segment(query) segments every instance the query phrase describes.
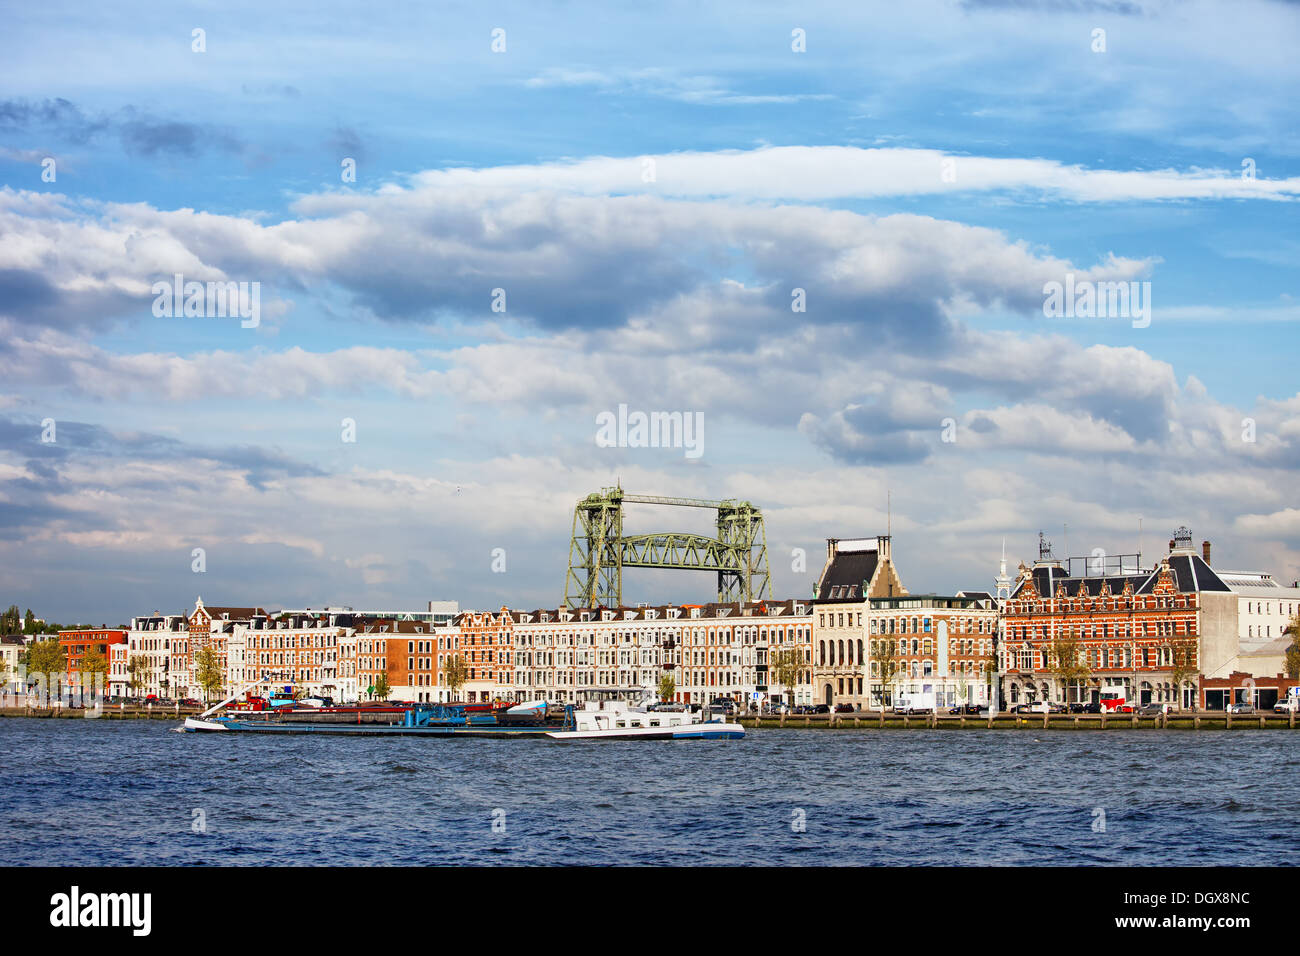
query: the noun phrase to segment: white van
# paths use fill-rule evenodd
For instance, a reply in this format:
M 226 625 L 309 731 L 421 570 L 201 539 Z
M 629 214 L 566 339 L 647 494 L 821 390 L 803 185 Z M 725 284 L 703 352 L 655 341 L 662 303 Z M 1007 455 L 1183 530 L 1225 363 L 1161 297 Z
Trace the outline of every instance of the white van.
M 935 712 L 936 702 L 936 696 L 934 692 L 921 692 L 923 693 L 901 694 L 896 696 L 894 702 L 893 709 L 895 713 L 908 714 L 930 714 Z

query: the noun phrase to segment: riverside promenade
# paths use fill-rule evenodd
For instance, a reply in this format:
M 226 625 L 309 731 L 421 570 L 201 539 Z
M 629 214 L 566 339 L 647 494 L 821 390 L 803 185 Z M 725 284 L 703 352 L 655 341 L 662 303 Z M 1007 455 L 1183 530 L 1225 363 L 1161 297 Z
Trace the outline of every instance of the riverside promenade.
M 995 716 L 953 715 L 906 715 L 877 712 L 753 717 L 745 716 L 736 719 L 747 728 L 759 729 L 770 728 L 825 730 L 877 729 L 883 730 L 928 729 L 975 730 L 1050 730 L 1075 731 L 1178 729 L 1191 731 L 1204 730 L 1297 729 L 1296 715 L 1267 713 L 1236 715 L 1214 712 L 1176 712 L 1171 714 L 1146 716 L 1123 714 L 1021 714 L 1001 713 Z

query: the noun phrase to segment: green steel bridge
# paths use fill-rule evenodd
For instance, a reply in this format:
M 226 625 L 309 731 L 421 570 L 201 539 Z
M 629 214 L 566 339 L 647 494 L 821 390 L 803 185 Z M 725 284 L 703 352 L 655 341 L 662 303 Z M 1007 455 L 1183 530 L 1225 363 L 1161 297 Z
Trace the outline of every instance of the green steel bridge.
M 760 600 L 768 596 L 769 572 L 765 529 L 761 511 L 749 502 L 732 499 L 715 500 L 627 494 L 618 486 L 588 495 L 576 504 L 565 592 L 565 605 L 571 608 L 612 607 L 623 606 L 623 569 L 646 568 L 709 571 L 717 574 L 717 602 Z M 685 532 L 658 532 L 624 535 L 623 504 L 642 504 L 711 509 L 717 511 L 717 537 Z

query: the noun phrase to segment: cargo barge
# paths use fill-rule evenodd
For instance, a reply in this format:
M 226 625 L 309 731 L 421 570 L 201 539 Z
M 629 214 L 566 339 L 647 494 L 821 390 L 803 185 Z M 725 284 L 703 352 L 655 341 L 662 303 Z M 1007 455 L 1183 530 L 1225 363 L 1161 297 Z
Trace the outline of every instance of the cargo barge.
M 537 737 L 553 740 L 632 739 L 736 739 L 745 736 L 744 727 L 711 716 L 684 711 L 635 708 L 616 698 L 618 689 L 588 689 L 581 707 L 548 705 L 545 701 L 481 704 L 454 703 L 434 704 L 319 706 L 279 706 L 266 709 L 225 709 L 233 697 L 196 717 L 189 717 L 178 730 L 195 733 L 309 734 L 323 735 L 516 738 Z

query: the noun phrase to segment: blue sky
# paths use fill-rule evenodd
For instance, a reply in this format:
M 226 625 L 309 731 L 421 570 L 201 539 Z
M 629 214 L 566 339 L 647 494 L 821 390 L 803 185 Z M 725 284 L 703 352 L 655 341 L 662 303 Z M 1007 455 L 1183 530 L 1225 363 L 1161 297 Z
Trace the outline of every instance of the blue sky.
M 808 592 L 823 537 L 880 533 L 888 490 L 903 582 L 916 592 L 988 586 L 1004 535 L 1013 560 L 1030 558 L 1037 530 L 1069 526 L 1070 552 L 1134 551 L 1141 518 L 1149 554 L 1180 523 L 1213 540 L 1223 563 L 1300 578 L 1298 349 L 1300 134 L 1294 111 L 1300 5 L 1048 1 L 799 6 L 680 4 L 628 10 L 576 4 L 458 4 L 360 9 L 347 5 L 121 4 L 95 11 L 58 3 L 14 9 L 0 44 L 0 522 L 0 597 L 59 620 L 112 621 L 193 602 L 414 607 L 440 596 L 471 605 L 553 606 L 560 598 L 573 501 L 614 479 L 641 492 L 747 498 L 765 508 L 777 595 Z M 173 274 L 260 282 L 263 316 L 256 330 L 225 318 L 155 318 L 150 285 Z M 706 453 L 595 446 L 595 415 L 619 406 L 704 413 Z M 1069 273 L 1094 280 L 1151 282 L 1152 320 L 1046 318 L 1042 286 Z M 628 599 L 702 599 L 707 579 L 629 576 Z M 647 529 L 681 520 L 649 511 L 634 520 Z M 494 547 L 510 555 L 504 575 L 488 572 Z M 341 419 L 357 421 L 358 442 L 340 441 Z M 56 443 L 39 441 L 44 418 L 60 424 Z M 207 550 L 207 571 L 191 572 L 191 548 Z M 794 287 L 806 290 L 808 312 L 789 311 Z M 490 310 L 491 289 L 506 289 L 506 313 Z M 340 181 L 343 159 L 356 160 L 356 182 Z

